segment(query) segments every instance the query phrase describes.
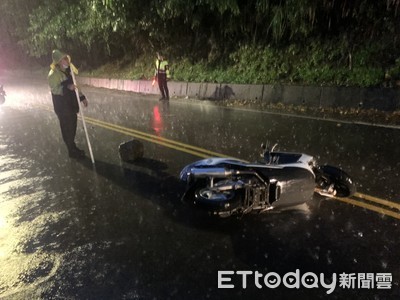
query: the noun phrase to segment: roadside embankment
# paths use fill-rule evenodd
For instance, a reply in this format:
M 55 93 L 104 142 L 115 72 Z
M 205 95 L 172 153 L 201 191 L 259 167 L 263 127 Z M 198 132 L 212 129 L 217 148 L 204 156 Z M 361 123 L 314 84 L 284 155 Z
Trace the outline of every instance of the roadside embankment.
M 283 104 L 304 105 L 312 107 L 338 108 L 336 107 L 352 108 L 375 109 L 385 111 L 393 111 L 400 110 L 400 90 L 385 88 L 372 88 L 309 86 L 281 85 L 251 85 L 229 84 L 176 82 L 170 81 L 168 85 L 171 97 L 185 97 L 198 99 L 217 100 L 238 100 L 259 101 L 269 104 L 283 103 Z M 120 90 L 149 94 L 159 94 L 157 83 L 153 86 L 151 81 L 145 80 L 129 80 L 79 77 L 80 83 L 92 86 Z
M 270 85 L 251 85 L 229 84 L 176 82 L 172 81 L 168 83 L 171 98 L 184 98 L 206 100 L 211 100 L 217 105 L 229 107 L 239 107 L 313 116 L 321 118 L 335 118 L 377 124 L 400 125 L 400 90 L 389 88 L 328 87 L 322 86 Z M 158 86 L 147 80 L 130 80 L 114 79 L 79 77 L 79 83 L 89 86 L 148 94 L 159 94 Z

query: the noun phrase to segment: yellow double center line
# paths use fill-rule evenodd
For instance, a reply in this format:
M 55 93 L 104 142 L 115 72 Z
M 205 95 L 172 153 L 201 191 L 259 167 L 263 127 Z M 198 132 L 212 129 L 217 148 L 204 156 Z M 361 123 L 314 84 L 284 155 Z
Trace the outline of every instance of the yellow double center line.
M 197 147 L 179 142 L 158 136 L 146 133 L 136 130 L 113 124 L 99 120 L 87 117 L 84 119 L 89 123 L 111 130 L 140 139 L 147 141 L 167 147 L 180 151 L 204 158 L 207 158 L 211 156 L 221 157 L 225 157 L 225 155 Z
M 226 157 L 226 155 L 190 145 L 165 138 L 118 125 L 87 117 L 85 117 L 88 123 L 127 135 L 153 143 L 155 143 L 170 148 L 196 156 L 203 158 L 207 158 L 211 156 L 220 157 Z M 357 193 L 350 198 L 344 198 L 334 197 L 334 199 L 343 202 L 370 210 L 385 215 L 400 219 L 400 204 L 361 193 Z
M 352 198 L 341 198 L 335 197 L 336 200 L 357 206 L 389 216 L 394 217 L 392 218 L 400 219 L 400 204 L 368 195 L 360 193 L 355 193 Z
M 153 143 L 193 155 L 202 158 L 207 158 L 211 156 L 218 157 L 226 157 L 226 155 L 190 145 L 165 138 L 118 125 L 99 120 L 86 116 L 85 119 L 88 123 L 126 135 L 130 136 Z M 400 220 L 400 204 L 395 202 L 360 193 L 356 193 L 350 198 L 344 198 L 334 197 L 333 199 L 343 202 L 385 215 L 395 218 Z M 41 106 L 50 112 L 51 110 L 48 106 Z

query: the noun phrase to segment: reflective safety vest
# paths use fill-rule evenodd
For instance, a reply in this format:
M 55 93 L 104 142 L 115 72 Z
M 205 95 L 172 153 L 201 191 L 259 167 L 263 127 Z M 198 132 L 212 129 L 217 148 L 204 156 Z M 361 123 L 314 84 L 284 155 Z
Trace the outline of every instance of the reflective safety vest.
M 169 77 L 170 79 L 170 74 L 168 62 L 167 60 L 161 60 L 156 59 L 155 66 L 156 64 L 156 75 L 161 74 L 166 74 L 168 79 Z
M 59 67 L 55 67 L 55 68 L 50 70 L 48 76 L 48 81 L 51 91 L 52 94 L 57 95 L 63 95 L 63 86 L 60 84 L 64 81 L 68 79 L 65 73 L 61 71 Z

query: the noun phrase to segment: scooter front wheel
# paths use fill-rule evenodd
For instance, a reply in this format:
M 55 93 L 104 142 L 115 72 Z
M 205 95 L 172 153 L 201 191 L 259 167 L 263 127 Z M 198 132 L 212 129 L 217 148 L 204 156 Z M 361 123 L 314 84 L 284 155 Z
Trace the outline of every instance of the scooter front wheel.
M 317 192 L 322 195 L 325 196 L 348 197 L 353 195 L 356 191 L 356 187 L 351 177 L 341 169 L 327 165 L 318 167 L 317 178 L 316 177 L 317 187 Z

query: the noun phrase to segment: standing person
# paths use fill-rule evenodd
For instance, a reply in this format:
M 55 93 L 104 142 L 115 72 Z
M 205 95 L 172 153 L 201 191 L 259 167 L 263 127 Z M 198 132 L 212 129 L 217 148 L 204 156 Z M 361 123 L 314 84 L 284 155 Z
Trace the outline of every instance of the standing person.
M 3 85 L 0 85 L 0 104 L 4 104 L 5 100 L 6 93 L 3 88 Z
M 157 54 L 157 58 L 155 64 L 155 75 L 157 79 L 159 87 L 161 93 L 161 97 L 160 100 L 169 100 L 169 92 L 167 84 L 167 79 L 171 78 L 170 77 L 169 67 L 168 62 L 167 60 L 164 60 L 163 56 L 158 53 Z
M 53 50 L 52 55 L 52 62 L 48 76 L 48 81 L 51 91 L 54 110 L 59 120 L 62 136 L 63 139 L 68 149 L 69 157 L 74 158 L 81 158 L 85 157 L 84 151 L 78 148 L 75 143 L 75 138 L 77 126 L 77 114 L 79 111 L 79 105 L 76 98 L 75 86 L 72 78 L 71 69 L 75 69 L 70 62 L 69 56 L 58 50 Z M 80 96 L 80 100 L 87 108 L 88 103 L 86 98 L 82 93 Z

